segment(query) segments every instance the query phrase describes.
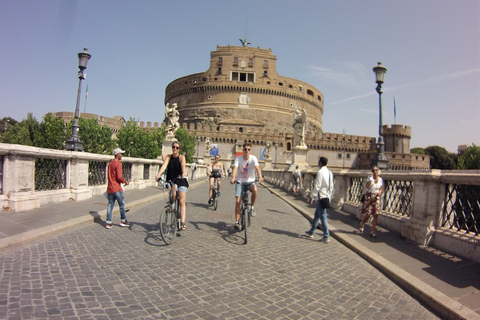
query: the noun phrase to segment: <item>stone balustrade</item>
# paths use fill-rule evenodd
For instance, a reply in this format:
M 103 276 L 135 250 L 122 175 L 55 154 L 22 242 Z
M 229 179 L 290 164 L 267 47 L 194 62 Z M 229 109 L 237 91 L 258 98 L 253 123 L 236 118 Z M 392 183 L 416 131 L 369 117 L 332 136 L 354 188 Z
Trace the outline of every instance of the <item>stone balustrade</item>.
M 385 171 L 381 173 L 385 188 L 382 200 L 382 210 L 379 216 L 378 224 L 388 229 L 396 231 L 406 238 L 414 241 L 420 245 L 430 246 L 480 263 L 480 210 L 479 206 L 480 192 L 480 171 L 474 170 L 465 171 L 453 170 L 432 170 L 430 171 Z M 370 172 L 369 170 L 332 170 L 335 178 L 335 190 L 332 202 L 334 208 L 348 213 L 357 217 L 360 223 L 361 215 L 360 211 L 361 207 L 360 198 L 363 193 L 363 183 Z M 291 171 L 270 169 L 263 169 L 263 178 L 268 182 L 286 189 L 291 188 Z M 309 195 L 318 169 L 303 170 L 303 184 L 299 192 L 304 196 Z
M 24 211 L 40 207 L 47 203 L 67 201 L 80 201 L 105 192 L 107 188 L 107 167 L 109 162 L 113 160 L 113 155 L 103 155 L 88 153 L 48 149 L 12 144 L 6 144 L 0 143 L 0 201 L 3 211 Z M 155 177 L 162 163 L 162 160 L 156 160 L 123 157 L 122 162 L 124 179 L 131 181 L 129 185 L 124 186 L 124 190 L 140 189 L 156 185 Z M 196 174 L 196 178 L 206 177 L 206 170 L 199 165 Z

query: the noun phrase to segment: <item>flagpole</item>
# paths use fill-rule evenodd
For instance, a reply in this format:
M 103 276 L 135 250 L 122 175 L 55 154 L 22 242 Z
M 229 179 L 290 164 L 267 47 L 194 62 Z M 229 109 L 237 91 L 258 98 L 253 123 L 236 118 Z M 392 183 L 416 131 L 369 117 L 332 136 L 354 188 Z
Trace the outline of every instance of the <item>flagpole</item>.
M 396 124 L 396 106 L 395 97 L 393 97 L 394 103 L 394 124 Z
M 88 85 L 87 83 L 86 89 L 86 93 L 84 107 L 84 113 L 86 113 L 86 106 L 88 95 Z

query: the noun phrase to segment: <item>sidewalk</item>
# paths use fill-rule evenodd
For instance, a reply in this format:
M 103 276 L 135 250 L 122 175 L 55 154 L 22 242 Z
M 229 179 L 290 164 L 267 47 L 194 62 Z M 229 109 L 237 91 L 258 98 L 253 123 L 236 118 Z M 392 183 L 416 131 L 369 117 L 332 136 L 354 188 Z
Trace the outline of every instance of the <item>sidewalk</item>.
M 331 233 L 334 238 L 358 254 L 415 297 L 447 319 L 480 319 L 480 265 L 476 263 L 452 256 L 431 248 L 425 248 L 403 238 L 397 233 L 381 228 L 377 230 L 378 239 L 368 237 L 370 226 L 366 225 L 363 235 L 358 230 L 359 220 L 339 211 L 329 210 L 329 220 Z M 72 201 L 46 205 L 40 208 L 24 212 L 0 212 L 0 250 L 31 242 L 41 237 L 82 224 L 105 219 L 107 202 L 102 194 L 86 200 L 77 202 Z M 134 214 L 134 209 L 146 204 L 163 198 L 162 190 L 156 186 L 138 190 L 126 190 L 125 195 L 127 208 L 131 210 L 127 215 Z M 271 192 L 285 201 L 308 219 L 312 219 L 314 207 L 307 204 L 305 200 L 277 187 L 263 184 Z M 191 181 L 189 192 L 203 192 L 207 185 L 205 179 Z M 118 206 L 116 205 L 114 211 L 114 223 L 119 223 Z

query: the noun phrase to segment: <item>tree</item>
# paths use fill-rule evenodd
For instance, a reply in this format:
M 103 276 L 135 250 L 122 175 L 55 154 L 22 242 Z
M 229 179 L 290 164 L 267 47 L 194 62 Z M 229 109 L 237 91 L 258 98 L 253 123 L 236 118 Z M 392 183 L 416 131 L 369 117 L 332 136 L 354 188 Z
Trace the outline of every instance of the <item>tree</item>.
M 425 149 L 425 154 L 430 156 L 430 165 L 431 169 L 443 169 L 450 170 L 455 168 L 455 159 L 454 155 L 450 154 L 445 148 L 438 146 L 430 146 Z
M 125 151 L 125 156 L 150 159 L 154 159 L 161 154 L 161 147 L 163 140 L 159 141 L 162 137 L 162 133 L 148 130 L 144 131 L 138 127 L 137 123 L 134 119 L 130 118 L 126 125 L 121 129 L 117 135 L 118 146 Z
M 458 156 L 458 161 L 457 168 L 460 169 L 464 170 L 475 169 L 480 169 L 480 147 L 475 145 L 476 144 L 472 144 L 472 146 L 468 147 L 463 153 Z
M 18 144 L 30 146 L 34 146 L 34 137 L 38 129 L 39 125 L 37 121 L 33 116 L 31 112 L 27 115 L 27 119 L 22 120 L 22 122 L 15 122 L 14 126 L 11 123 L 6 132 L 2 135 L 1 142 L 5 143 Z
M 112 131 L 109 127 L 105 126 L 101 127 L 100 126 L 97 120 L 93 118 L 87 119 L 80 117 L 79 122 L 79 137 L 83 144 L 83 148 L 84 152 L 87 152 L 101 154 L 111 154 L 115 146 L 115 142 L 112 138 Z M 73 126 L 73 122 L 71 122 L 70 131 L 72 126 Z
M 410 151 L 410 153 L 417 154 L 425 155 L 425 149 L 420 147 L 415 147 L 417 148 L 412 148 Z
M 42 122 L 38 126 L 37 132 L 34 135 L 33 141 L 36 147 L 45 148 L 55 149 L 60 150 L 64 149 L 64 144 L 68 136 L 66 127 L 64 121 L 54 116 L 50 112 L 44 115 Z
M 186 162 L 189 163 L 193 162 L 193 156 L 195 153 L 196 139 L 194 135 L 189 134 L 187 130 L 184 128 L 179 128 L 175 133 L 176 138 L 180 142 L 181 146 L 181 150 L 183 154 L 184 154 L 186 158 Z

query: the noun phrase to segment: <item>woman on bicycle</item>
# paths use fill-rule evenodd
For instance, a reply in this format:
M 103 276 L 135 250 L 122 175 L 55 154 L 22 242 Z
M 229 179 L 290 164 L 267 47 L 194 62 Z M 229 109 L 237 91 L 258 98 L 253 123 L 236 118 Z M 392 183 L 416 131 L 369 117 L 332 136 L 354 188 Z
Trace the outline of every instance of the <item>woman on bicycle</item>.
M 207 170 L 207 174 L 209 174 L 209 180 L 210 184 L 209 193 L 209 197 L 208 204 L 212 204 L 212 196 L 214 185 L 214 179 L 217 178 L 217 189 L 218 193 L 216 194 L 220 195 L 220 191 L 221 183 L 220 178 L 225 175 L 225 170 L 223 165 L 224 164 L 220 162 L 220 157 L 217 153 L 217 155 L 215 155 L 215 160 L 208 165 Z
M 173 142 L 172 147 L 172 154 L 166 156 L 165 160 L 158 173 L 155 180 L 158 180 L 163 172 L 166 170 L 166 182 L 172 182 L 173 192 L 173 200 L 176 196 L 176 192 L 178 192 L 180 210 L 181 222 L 181 230 L 186 230 L 185 220 L 186 218 L 186 196 L 188 185 L 186 178 L 187 177 L 186 162 L 185 156 L 180 154 L 180 142 Z M 170 185 L 167 186 L 170 188 Z

